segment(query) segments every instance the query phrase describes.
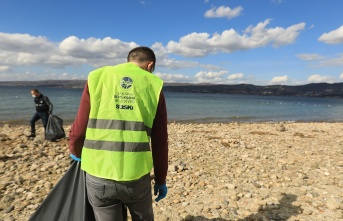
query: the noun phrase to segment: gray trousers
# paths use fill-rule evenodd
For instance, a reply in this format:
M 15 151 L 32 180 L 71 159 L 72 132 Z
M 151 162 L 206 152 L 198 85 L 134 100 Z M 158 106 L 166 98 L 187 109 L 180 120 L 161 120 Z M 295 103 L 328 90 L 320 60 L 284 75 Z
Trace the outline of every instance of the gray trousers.
M 111 180 L 99 178 L 86 173 L 86 183 L 88 198 L 91 205 L 94 211 L 94 214 L 97 221 L 123 221 L 123 216 L 122 207 L 124 203 L 128 208 L 131 215 L 132 221 L 144 220 L 145 221 L 153 221 L 154 219 L 152 204 L 151 181 L 150 174 L 145 175 L 137 180 L 125 182 Z

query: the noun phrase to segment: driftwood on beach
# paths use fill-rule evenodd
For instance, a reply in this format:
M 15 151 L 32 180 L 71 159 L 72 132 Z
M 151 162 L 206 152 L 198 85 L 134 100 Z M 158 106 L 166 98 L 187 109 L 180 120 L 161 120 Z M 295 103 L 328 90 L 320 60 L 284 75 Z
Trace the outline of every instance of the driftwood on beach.
M 169 168 L 167 180 L 169 191 L 167 197 L 158 203 L 154 203 L 155 221 L 202 220 L 231 220 L 250 221 L 254 220 L 323 221 L 343 220 L 343 123 L 280 123 L 227 123 L 199 124 L 189 123 L 185 124 L 173 123 L 168 124 L 169 140 Z M 37 137 L 30 141 L 25 136 L 29 131 L 28 126 L 21 125 L 17 126 L 5 125 L 0 128 L 0 221 L 26 221 L 39 205 L 70 165 L 70 161 L 66 138 L 53 142 L 45 141 L 41 127 L 37 132 Z M 70 126 L 66 125 L 64 131 L 69 132 Z

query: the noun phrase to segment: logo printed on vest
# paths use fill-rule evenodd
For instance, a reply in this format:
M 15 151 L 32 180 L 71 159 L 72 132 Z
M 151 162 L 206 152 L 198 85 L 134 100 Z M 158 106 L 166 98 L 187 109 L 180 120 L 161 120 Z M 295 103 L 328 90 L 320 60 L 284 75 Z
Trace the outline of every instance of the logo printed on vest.
M 120 86 L 125 89 L 128 89 L 132 87 L 133 85 L 133 80 L 129 77 L 123 77 L 120 82 Z

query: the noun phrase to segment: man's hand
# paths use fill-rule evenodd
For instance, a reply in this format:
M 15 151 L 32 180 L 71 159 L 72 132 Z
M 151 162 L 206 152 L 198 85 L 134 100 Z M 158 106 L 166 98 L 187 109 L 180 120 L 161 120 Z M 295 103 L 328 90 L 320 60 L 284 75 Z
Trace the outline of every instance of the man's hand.
M 75 161 L 81 161 L 81 158 L 79 158 L 72 154 L 70 154 L 70 157 Z
M 155 183 L 154 188 L 154 195 L 156 196 L 158 193 L 158 197 L 154 200 L 157 202 L 162 199 L 166 197 L 168 190 L 167 186 L 165 185 L 167 184 L 159 184 Z

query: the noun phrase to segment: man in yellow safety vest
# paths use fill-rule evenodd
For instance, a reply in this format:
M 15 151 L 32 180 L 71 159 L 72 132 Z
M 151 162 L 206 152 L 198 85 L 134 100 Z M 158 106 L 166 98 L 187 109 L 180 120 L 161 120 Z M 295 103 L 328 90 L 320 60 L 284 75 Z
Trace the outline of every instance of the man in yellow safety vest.
M 81 161 L 81 169 L 86 172 L 86 187 L 89 201 L 93 208 L 96 219 L 101 221 L 114 220 L 121 220 L 123 205 L 127 206 L 133 220 L 154 220 L 152 205 L 151 182 L 150 173 L 153 167 L 155 177 L 154 192 L 157 196 L 156 203 L 167 195 L 166 177 L 168 168 L 168 148 L 167 115 L 165 99 L 162 91 L 163 81 L 152 73 L 155 67 L 156 59 L 154 52 L 149 47 L 137 47 L 130 51 L 127 58 L 128 62 L 114 66 L 106 66 L 93 71 L 89 74 L 87 83 L 82 94 L 79 110 L 69 134 L 69 147 L 72 159 Z

